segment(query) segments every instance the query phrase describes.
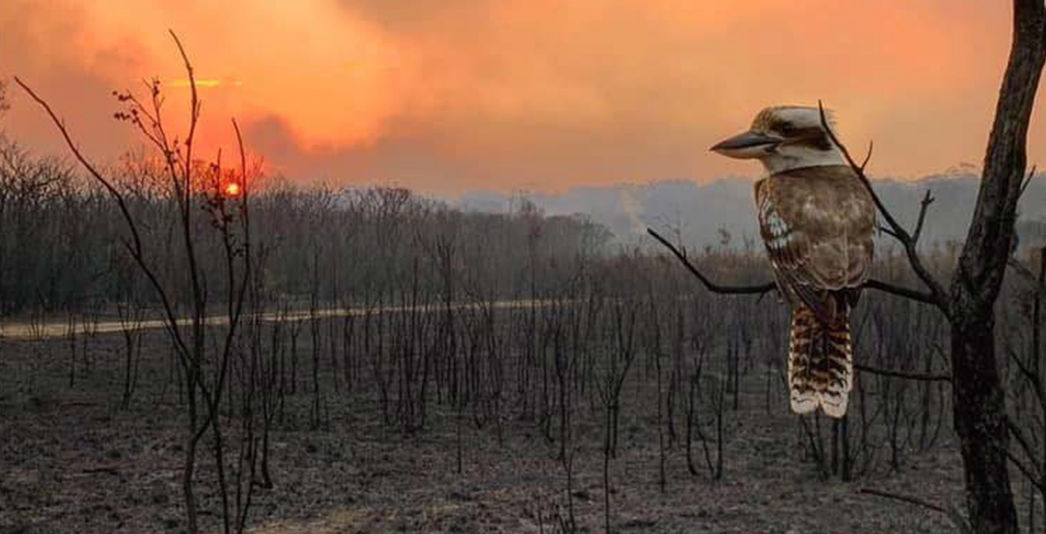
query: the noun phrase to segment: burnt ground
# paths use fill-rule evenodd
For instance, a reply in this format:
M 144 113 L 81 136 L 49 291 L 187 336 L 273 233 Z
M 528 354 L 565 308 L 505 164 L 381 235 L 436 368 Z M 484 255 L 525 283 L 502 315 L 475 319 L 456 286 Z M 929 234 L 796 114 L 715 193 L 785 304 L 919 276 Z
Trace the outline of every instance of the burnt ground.
M 249 524 L 255 533 L 554 532 L 557 509 L 565 512 L 565 474 L 556 457 L 558 444 L 549 444 L 530 421 L 505 420 L 500 437 L 494 426 L 463 425 L 463 474 L 456 473 L 456 417 L 435 407 L 424 430 L 407 436 L 382 424 L 379 406 L 371 395 L 336 393 L 328 386 L 329 430 L 309 430 L 307 395 L 294 399 L 293 416 L 273 431 L 273 490 L 257 490 Z M 69 386 L 69 348 L 63 340 L 0 342 L 0 532 L 184 532 L 184 520 L 179 482 L 183 418 L 163 332 L 149 332 L 139 389 L 129 410 L 119 409 L 123 369 L 120 334 L 98 335 L 78 357 L 75 382 Z M 899 472 L 883 466 L 857 481 L 822 480 L 804 451 L 796 417 L 788 413 L 783 397 L 767 413 L 759 372 L 745 382 L 739 410 L 726 416 L 724 479 L 714 482 L 705 469 L 696 477 L 687 471 L 684 447 L 678 441 L 667 451 L 667 490 L 659 490 L 656 402 L 636 396 L 637 388 L 625 387 L 619 457 L 611 462 L 611 524 L 613 532 L 755 532 L 778 533 L 823 532 L 957 532 L 945 515 L 921 507 L 860 493 L 862 487 L 906 494 L 947 507 L 961 505 L 962 476 L 955 444 L 948 436 L 933 452 L 907 455 Z M 600 417 L 583 402 L 574 494 L 575 515 L 582 532 L 603 532 L 604 520 Z M 203 527 L 218 533 L 219 509 L 206 448 L 202 452 L 198 478 Z

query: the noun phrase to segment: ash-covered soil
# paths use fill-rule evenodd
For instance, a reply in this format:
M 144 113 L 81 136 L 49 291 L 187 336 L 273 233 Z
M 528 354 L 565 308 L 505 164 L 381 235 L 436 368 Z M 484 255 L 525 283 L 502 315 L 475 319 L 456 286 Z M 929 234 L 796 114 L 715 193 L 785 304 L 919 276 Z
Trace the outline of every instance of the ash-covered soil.
M 338 391 L 327 381 L 324 396 L 330 428 L 309 429 L 307 386 L 289 401 L 286 418 L 272 433 L 274 489 L 256 489 L 248 524 L 254 533 L 379 533 L 558 532 L 568 512 L 567 481 L 557 443 L 546 440 L 535 423 L 512 415 L 478 428 L 469 416 L 461 426 L 462 473 L 457 472 L 457 413 L 432 403 L 424 429 L 409 434 L 384 425 L 376 394 Z M 148 332 L 139 386 L 128 409 L 119 408 L 124 374 L 120 334 L 98 335 L 73 357 L 64 340 L 0 342 L 0 533 L 70 532 L 185 532 L 185 521 L 180 487 L 185 419 L 170 351 L 161 331 Z M 727 408 L 724 427 L 724 473 L 721 481 L 711 479 L 699 443 L 694 443 L 699 475 L 688 473 L 681 427 L 675 443 L 666 442 L 665 488 L 660 487 L 656 388 L 629 383 L 624 390 L 618 457 L 610 461 L 610 524 L 612 532 L 829 533 L 957 532 L 944 513 L 859 492 L 863 487 L 911 496 L 942 506 L 961 508 L 962 478 L 957 451 L 948 433 L 930 453 L 907 452 L 898 471 L 882 460 L 866 475 L 849 483 L 821 476 L 803 446 L 804 433 L 779 392 L 768 413 L 761 372 L 746 378 L 738 411 Z M 580 406 L 572 502 L 579 532 L 604 532 L 605 504 L 600 403 L 583 401 Z M 207 532 L 221 532 L 219 501 L 206 437 L 197 472 L 202 524 Z

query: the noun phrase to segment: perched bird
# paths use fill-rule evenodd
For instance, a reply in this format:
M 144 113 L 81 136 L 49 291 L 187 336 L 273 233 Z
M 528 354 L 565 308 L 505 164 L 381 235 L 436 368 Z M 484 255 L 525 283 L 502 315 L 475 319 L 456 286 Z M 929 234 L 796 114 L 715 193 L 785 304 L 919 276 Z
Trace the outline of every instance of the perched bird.
M 712 146 L 713 151 L 732 158 L 761 160 L 769 175 L 755 183 L 755 198 L 760 228 L 778 290 L 792 309 L 788 363 L 791 409 L 797 413 L 808 413 L 820 407 L 829 417 L 845 416 L 853 378 L 850 315 L 869 276 L 873 260 L 873 235 L 876 227 L 874 203 L 870 193 L 823 128 L 819 108 L 794 106 L 778 106 L 766 108 L 755 117 L 750 130 Z

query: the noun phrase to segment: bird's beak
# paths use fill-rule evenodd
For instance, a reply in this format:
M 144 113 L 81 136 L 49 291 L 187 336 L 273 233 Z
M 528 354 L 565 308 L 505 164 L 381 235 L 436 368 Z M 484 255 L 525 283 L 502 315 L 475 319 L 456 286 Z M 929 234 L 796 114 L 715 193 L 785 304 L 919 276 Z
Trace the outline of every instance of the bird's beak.
M 757 158 L 766 155 L 782 142 L 782 139 L 758 132 L 748 131 L 725 140 L 713 146 L 710 150 L 729 157 L 739 159 L 746 159 Z

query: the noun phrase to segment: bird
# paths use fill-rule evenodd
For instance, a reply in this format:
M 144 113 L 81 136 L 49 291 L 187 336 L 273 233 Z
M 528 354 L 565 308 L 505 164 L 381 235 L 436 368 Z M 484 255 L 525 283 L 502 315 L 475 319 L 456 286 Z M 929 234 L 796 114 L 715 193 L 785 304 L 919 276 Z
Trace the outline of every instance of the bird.
M 755 200 L 760 232 L 769 260 L 776 288 L 790 309 L 791 317 L 788 353 L 788 372 L 791 411 L 802 415 L 820 409 L 829 417 L 840 418 L 846 414 L 853 378 L 853 347 L 850 318 L 872 269 L 876 223 L 875 204 L 869 189 L 848 162 L 834 138 L 834 116 L 817 106 L 771 106 L 758 113 L 747 131 L 712 146 L 711 151 L 735 159 L 758 159 L 768 174 L 755 183 Z

